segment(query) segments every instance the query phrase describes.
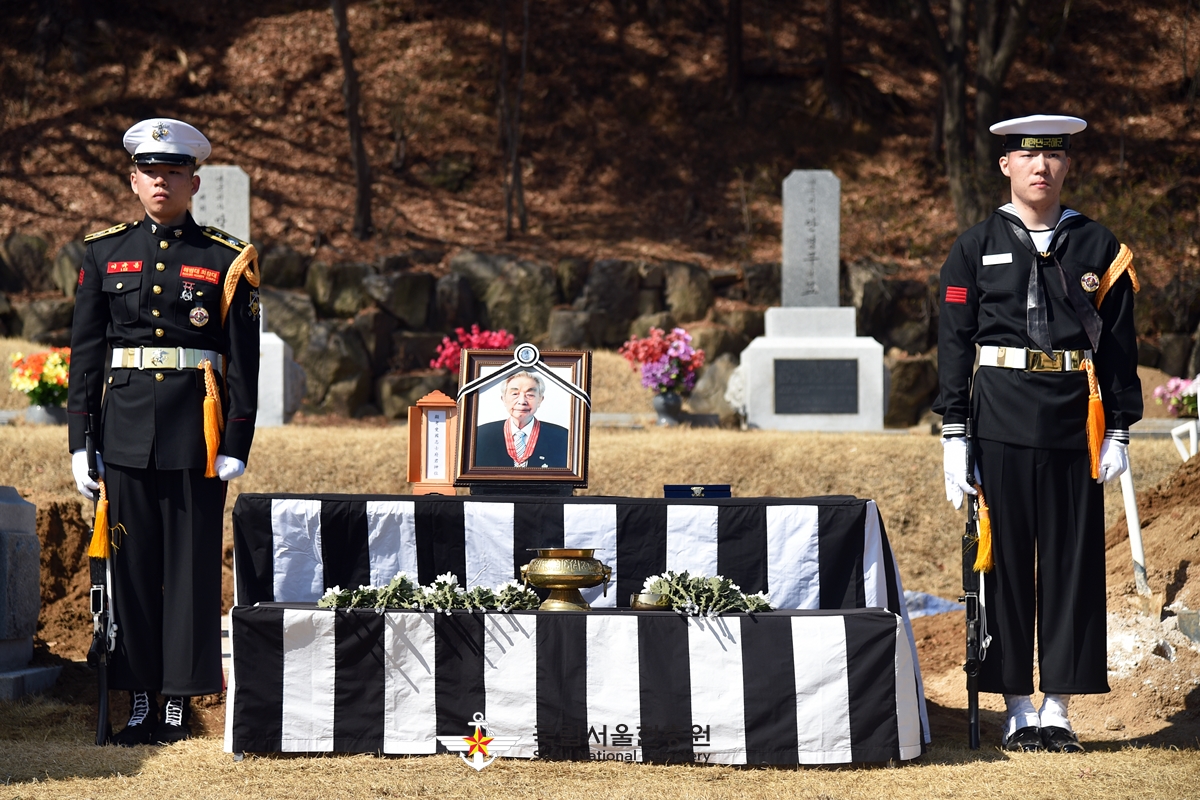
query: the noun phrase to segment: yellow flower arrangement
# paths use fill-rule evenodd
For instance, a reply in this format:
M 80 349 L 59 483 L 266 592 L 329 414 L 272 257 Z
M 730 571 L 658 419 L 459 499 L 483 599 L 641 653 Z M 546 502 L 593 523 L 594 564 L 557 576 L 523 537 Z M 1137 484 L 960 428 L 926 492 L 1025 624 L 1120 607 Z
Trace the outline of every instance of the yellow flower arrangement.
M 60 407 L 66 403 L 69 376 L 70 348 L 53 348 L 49 351 L 31 354 L 27 357 L 20 353 L 13 353 L 10 370 L 10 383 L 13 388 L 26 394 L 29 398 L 31 405 L 53 406 Z

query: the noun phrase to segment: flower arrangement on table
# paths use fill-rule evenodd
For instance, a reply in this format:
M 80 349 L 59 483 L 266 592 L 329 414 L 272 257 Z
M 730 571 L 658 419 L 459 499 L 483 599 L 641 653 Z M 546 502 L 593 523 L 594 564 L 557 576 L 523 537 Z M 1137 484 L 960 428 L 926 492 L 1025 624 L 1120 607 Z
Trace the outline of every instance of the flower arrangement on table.
M 406 572 L 400 572 L 385 587 L 367 586 L 344 590 L 336 586 L 327 590 L 317 604 L 320 608 L 352 608 L 375 609 L 380 612 L 386 609 L 410 609 L 450 614 L 452 609 L 504 612 L 535 609 L 542 603 L 535 591 L 514 580 L 505 583 L 495 589 L 478 585 L 469 591 L 458 584 L 457 577 L 451 573 L 440 574 L 430 585 L 420 586 Z
M 766 593 L 746 594 L 729 579 L 719 575 L 711 577 L 693 576 L 686 571 L 679 573 L 668 571 L 662 574 L 648 577 L 644 582 L 643 593 L 659 595 L 665 599 L 668 607 L 682 615 L 713 617 L 725 612 L 766 612 L 772 610 Z
M 661 329 L 652 327 L 647 338 L 631 337 L 618 351 L 636 371 L 640 365 L 642 385 L 658 394 L 677 393 L 685 397 L 694 389 L 699 370 L 704 366 L 705 351 L 692 347 L 692 336 L 682 328 L 676 327 L 668 334 Z
M 457 341 L 452 340 L 447 336 L 437 348 L 438 356 L 429 363 L 432 368 L 444 368 L 454 371 L 459 369 L 462 349 L 507 350 L 514 344 L 514 336 L 503 329 L 495 331 L 481 330 L 477 324 L 472 326 L 469 332 L 462 327 L 455 329 Z
M 1167 406 L 1170 414 L 1177 417 L 1197 417 L 1198 413 L 1197 393 L 1200 389 L 1200 375 L 1191 380 L 1185 378 L 1175 377 L 1170 378 L 1165 385 L 1155 388 L 1154 395 L 1158 404 Z
M 26 356 L 20 353 L 13 353 L 10 368 L 10 383 L 13 388 L 27 395 L 31 405 L 38 406 L 61 407 L 65 405 L 67 398 L 70 358 L 70 348 L 53 348 L 49 351 L 36 353 Z

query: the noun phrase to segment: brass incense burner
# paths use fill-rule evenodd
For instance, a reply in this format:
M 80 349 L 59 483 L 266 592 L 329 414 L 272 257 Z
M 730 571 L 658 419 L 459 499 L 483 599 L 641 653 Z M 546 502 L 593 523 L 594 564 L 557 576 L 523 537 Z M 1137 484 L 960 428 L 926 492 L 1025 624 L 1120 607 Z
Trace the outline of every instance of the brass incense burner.
M 525 584 L 550 590 L 550 595 L 538 609 L 544 611 L 589 611 L 590 607 L 578 590 L 604 584 L 605 597 L 612 569 L 593 557 L 595 549 L 551 548 L 538 548 L 535 559 L 521 567 L 521 574 Z

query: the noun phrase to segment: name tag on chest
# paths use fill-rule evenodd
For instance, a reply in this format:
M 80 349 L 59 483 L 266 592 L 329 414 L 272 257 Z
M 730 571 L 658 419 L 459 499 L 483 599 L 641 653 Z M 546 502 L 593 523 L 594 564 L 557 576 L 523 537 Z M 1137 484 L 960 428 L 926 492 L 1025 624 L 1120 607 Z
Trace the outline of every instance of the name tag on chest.
M 1004 264 L 1008 264 L 1013 262 L 1013 255 L 1010 251 L 1009 253 L 987 254 L 982 256 L 982 264 L 986 266 Z

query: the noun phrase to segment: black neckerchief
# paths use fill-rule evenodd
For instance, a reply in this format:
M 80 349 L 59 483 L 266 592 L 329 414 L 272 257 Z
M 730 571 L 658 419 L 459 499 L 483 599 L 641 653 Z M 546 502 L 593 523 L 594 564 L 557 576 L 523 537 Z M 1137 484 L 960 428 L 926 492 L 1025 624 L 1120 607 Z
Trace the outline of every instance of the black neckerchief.
M 1042 254 L 1038 252 L 1028 232 L 1023 226 L 1007 220 L 1014 235 L 1033 257 L 1027 291 L 1027 331 L 1031 340 L 1048 356 L 1052 356 L 1052 345 L 1048 323 L 1048 311 L 1039 282 L 1039 263 L 1044 260 L 1053 268 L 1062 288 L 1087 336 L 1094 352 L 1098 350 L 1103 321 L 1079 285 L 1068 280 L 1059 259 L 1059 253 L 1064 250 L 1069 232 L 1056 226 L 1051 243 L 1051 253 Z

